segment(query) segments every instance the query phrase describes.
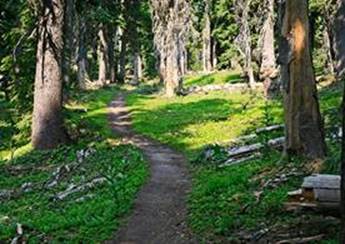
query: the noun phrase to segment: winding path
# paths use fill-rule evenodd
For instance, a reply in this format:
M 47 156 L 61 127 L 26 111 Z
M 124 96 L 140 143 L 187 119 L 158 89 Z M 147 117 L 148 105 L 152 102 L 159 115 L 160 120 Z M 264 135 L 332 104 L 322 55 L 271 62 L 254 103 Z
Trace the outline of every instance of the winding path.
M 197 243 L 188 228 L 186 222 L 187 212 L 186 205 L 187 195 L 190 189 L 190 181 L 186 164 L 186 160 L 184 156 L 168 147 L 145 137 L 134 133 L 131 128 L 130 114 L 125 104 L 124 96 L 120 95 L 109 105 L 109 118 L 113 131 L 121 136 L 125 142 L 130 142 L 142 149 L 147 160 L 150 164 L 150 179 L 143 187 L 137 196 L 135 202 L 134 211 L 122 228 L 118 232 L 114 240 L 107 243 L 164 244 L 168 244 Z

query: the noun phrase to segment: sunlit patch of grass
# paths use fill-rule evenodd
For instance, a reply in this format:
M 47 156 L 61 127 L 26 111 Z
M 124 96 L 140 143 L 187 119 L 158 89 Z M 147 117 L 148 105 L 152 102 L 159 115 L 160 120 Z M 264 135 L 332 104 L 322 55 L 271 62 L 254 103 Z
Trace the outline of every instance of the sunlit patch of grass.
M 263 120 L 265 101 L 259 94 L 215 92 L 207 95 L 192 95 L 185 97 L 178 97 L 173 99 L 169 99 L 158 96 L 144 96 L 133 93 L 127 97 L 127 101 L 133 112 L 133 122 L 135 130 L 146 135 L 150 136 L 170 144 L 192 156 L 192 154 L 201 149 L 207 144 L 226 141 L 251 131 L 259 126 L 263 126 Z M 281 118 L 282 110 L 276 105 L 272 111 L 272 116 L 275 118 L 273 122 L 277 123 L 281 122 Z M 277 100 L 274 104 L 280 104 Z
M 190 75 L 186 77 L 185 78 L 184 85 L 187 87 L 196 85 L 201 86 L 214 84 L 239 83 L 244 81 L 244 80 L 241 76 L 241 72 L 239 71 L 230 71 L 224 70 L 224 71 L 209 73 L 211 74 L 198 75 L 200 74 L 194 75 Z

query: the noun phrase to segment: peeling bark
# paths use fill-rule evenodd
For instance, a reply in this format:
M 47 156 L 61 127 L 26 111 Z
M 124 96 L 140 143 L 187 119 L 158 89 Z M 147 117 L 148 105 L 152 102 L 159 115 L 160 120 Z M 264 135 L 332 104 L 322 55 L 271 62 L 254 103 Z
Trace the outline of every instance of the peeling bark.
M 186 34 L 189 27 L 189 14 L 190 10 L 189 1 L 183 1 L 175 0 L 171 1 L 165 0 L 151 0 L 153 21 L 154 25 L 153 29 L 154 35 L 154 40 L 157 58 L 158 58 L 158 66 L 161 79 L 165 86 L 165 94 L 169 97 L 175 96 L 182 88 L 182 76 L 185 71 L 186 61 L 184 61 L 186 49 Z
M 308 0 L 287 0 L 285 6 L 285 14 L 283 23 L 282 34 L 283 39 L 280 49 L 281 53 L 282 71 L 282 78 L 284 86 L 284 99 L 286 138 L 286 153 L 293 154 L 304 155 L 312 159 L 324 158 L 326 153 L 323 126 L 321 117 L 313 68 L 310 47 L 308 9 Z

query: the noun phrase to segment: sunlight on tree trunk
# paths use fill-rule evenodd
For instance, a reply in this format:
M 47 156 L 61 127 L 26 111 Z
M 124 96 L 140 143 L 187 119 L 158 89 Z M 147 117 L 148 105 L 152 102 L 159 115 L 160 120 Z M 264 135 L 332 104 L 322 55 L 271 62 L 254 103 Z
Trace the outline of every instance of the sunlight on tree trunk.
M 63 31 L 64 27 L 64 10 L 65 8 L 63 0 L 52 0 L 50 1 L 45 1 L 43 5 L 39 22 L 38 41 L 36 63 L 36 72 L 35 83 L 34 102 L 32 132 L 32 143 L 34 148 L 39 149 L 49 149 L 54 148 L 67 141 L 67 136 L 63 128 L 62 105 L 62 85 L 63 81 L 62 70 L 62 58 L 64 39 Z
M 159 71 L 162 82 L 163 81 L 165 88 L 165 93 L 168 98 L 176 95 L 182 87 L 182 76 L 184 71 L 185 63 L 182 59 L 185 57 L 186 47 L 186 34 L 189 28 L 190 16 L 189 17 L 190 10 L 189 1 L 180 1 L 176 0 L 172 1 L 152 0 L 153 22 L 154 41 L 158 60 Z
M 301 154 L 313 159 L 321 159 L 325 157 L 326 149 L 324 138 L 324 134 L 319 105 L 310 49 L 308 11 L 308 4 L 307 0 L 300 1 L 294 0 L 287 0 L 286 3 L 284 21 L 282 31 L 283 40 L 281 48 L 281 56 L 285 56 L 282 66 L 282 78 L 284 86 L 285 122 L 286 128 L 286 152 L 289 154 Z
M 203 66 L 204 72 L 211 72 L 212 70 L 212 57 L 211 34 L 211 29 L 210 10 L 210 0 L 205 0 L 205 11 L 204 18 L 205 24 L 204 22 L 203 39 Z
M 275 53 L 274 42 L 274 0 L 267 0 L 267 13 L 262 32 L 261 46 L 261 50 L 262 58 L 261 56 L 260 79 L 263 80 L 265 96 L 268 98 L 273 97 L 279 92 L 279 86 L 277 77 L 278 75 Z

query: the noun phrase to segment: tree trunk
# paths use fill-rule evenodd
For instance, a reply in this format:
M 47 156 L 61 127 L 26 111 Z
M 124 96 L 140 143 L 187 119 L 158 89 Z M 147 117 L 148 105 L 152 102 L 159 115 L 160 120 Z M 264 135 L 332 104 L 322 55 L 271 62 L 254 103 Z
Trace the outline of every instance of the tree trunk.
M 213 69 L 217 69 L 217 62 L 218 64 L 217 55 L 217 42 L 214 38 L 212 41 L 212 65 Z
M 345 52 L 345 37 L 344 33 L 345 19 L 345 0 L 337 0 L 337 9 L 334 20 L 333 25 L 333 48 L 335 63 L 335 69 L 337 78 L 341 78 L 345 73 L 345 55 L 342 54 Z
M 340 235 L 341 241 L 340 243 L 345 243 L 345 133 L 343 133 L 342 134 L 342 144 L 341 163 L 341 231 Z M 343 93 L 342 112 L 342 131 L 344 132 L 345 130 L 345 86 L 344 84 Z
M 203 66 L 204 72 L 211 72 L 212 70 L 212 55 L 211 36 L 211 29 L 210 10 L 210 0 L 205 0 L 205 10 L 204 19 L 205 23 L 203 33 Z
M 98 57 L 99 66 L 98 83 L 103 86 L 107 84 L 107 82 L 109 75 L 109 48 L 108 43 L 109 45 L 108 39 L 108 35 L 106 26 L 103 24 L 101 24 L 98 35 L 99 36 Z
M 172 1 L 152 0 L 153 16 L 153 21 L 154 25 L 153 29 L 154 35 L 154 40 L 158 62 L 160 76 L 164 83 L 166 96 L 171 97 L 176 95 L 182 87 L 182 76 L 185 64 L 183 60 L 184 53 L 186 49 L 186 34 L 189 27 L 189 1 L 182 1 L 174 0 Z
M 331 39 L 330 34 L 330 30 L 326 27 L 323 32 L 323 34 L 324 46 L 327 51 L 327 67 L 329 72 L 334 75 L 335 73 L 334 61 L 332 53 Z
M 63 79 L 66 84 L 70 84 L 70 77 L 72 73 L 73 54 L 75 54 L 74 35 L 74 25 L 71 24 L 74 23 L 75 9 L 75 0 L 65 0 L 66 4 L 65 15 L 65 21 L 66 23 L 64 27 L 64 46 L 62 63 L 63 73 Z
M 274 0 L 267 0 L 267 14 L 266 19 L 264 23 L 262 34 L 262 38 L 261 51 L 262 57 L 260 71 L 260 78 L 264 83 L 264 88 L 265 96 L 269 98 L 275 96 L 279 92 L 279 88 L 278 79 L 276 79 L 278 74 L 275 55 L 274 40 Z
M 86 82 L 90 79 L 88 73 L 87 68 L 88 70 L 87 52 L 86 37 L 87 25 L 84 17 L 83 16 L 79 16 L 79 30 L 78 51 L 77 64 L 78 78 L 78 82 L 79 86 L 82 90 L 86 88 Z
M 119 75 L 118 79 L 119 83 L 123 84 L 125 82 L 126 74 L 126 58 L 128 41 L 127 34 L 127 30 L 124 30 L 121 39 L 121 47 L 119 61 Z
M 64 13 L 65 5 L 63 0 L 46 0 L 43 4 L 39 21 L 38 40 L 36 63 L 36 70 L 33 113 L 32 132 L 32 144 L 35 149 L 52 149 L 67 141 L 67 135 L 63 127 L 62 104 L 62 90 L 63 86 L 62 65 L 62 60 L 64 41 L 64 37 L 63 33 L 64 27 Z
M 115 54 L 115 42 L 116 30 L 109 26 L 108 28 L 109 32 L 108 45 L 109 48 L 108 53 L 108 59 L 109 79 L 111 83 L 114 83 L 116 80 L 116 73 Z
M 324 134 L 318 99 L 310 49 L 308 10 L 308 0 L 286 0 L 284 21 L 282 31 L 283 40 L 280 48 L 282 60 L 282 79 L 284 86 L 284 93 L 286 140 L 286 153 L 293 154 L 304 155 L 312 159 L 321 159 L 325 157 L 326 149 L 324 138 Z
M 142 60 L 139 52 L 137 52 L 134 54 L 133 61 L 133 66 L 134 72 L 133 83 L 138 84 L 139 82 L 142 78 Z
M 248 79 L 249 85 L 251 88 L 255 88 L 256 84 L 254 73 L 252 65 L 252 57 L 251 40 L 251 36 L 249 22 L 249 12 L 250 4 L 251 0 L 239 0 L 237 3 L 236 11 L 238 12 L 236 18 L 237 16 L 237 21 L 240 25 L 240 32 L 236 40 L 237 44 L 239 48 L 238 49 L 242 55 L 244 59 L 244 72 L 246 76 Z

